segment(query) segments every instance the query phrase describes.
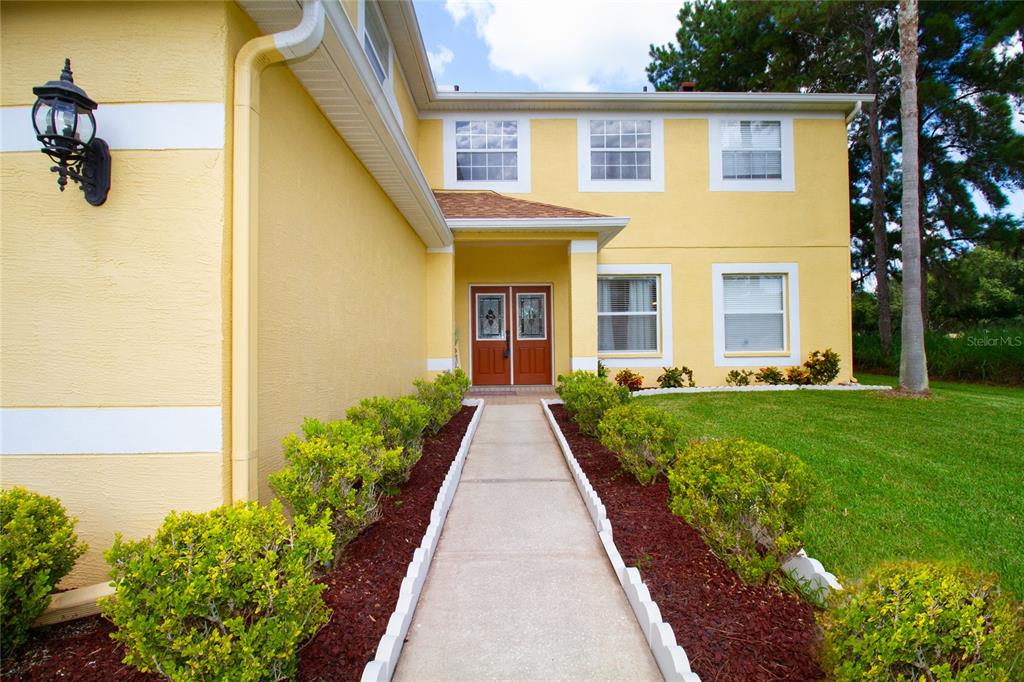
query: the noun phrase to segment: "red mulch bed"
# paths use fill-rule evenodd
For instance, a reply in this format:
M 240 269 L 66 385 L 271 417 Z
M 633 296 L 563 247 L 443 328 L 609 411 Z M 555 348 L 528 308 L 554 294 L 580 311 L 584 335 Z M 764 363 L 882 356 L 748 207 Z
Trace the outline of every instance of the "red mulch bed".
M 424 453 L 398 497 L 381 500 L 382 518 L 350 544 L 337 568 L 323 578 L 329 588 L 322 594 L 334 615 L 300 653 L 299 680 L 358 680 L 366 664 L 372 659 L 398 598 L 401 581 L 428 525 L 437 492 L 452 463 L 476 408 L 464 406 L 437 435 L 424 441 Z M 33 630 L 27 643 L 12 657 L 5 657 L 1 677 L 6 680 L 53 680 L 116 681 L 157 680 L 157 676 L 141 673 L 121 662 L 125 651 L 108 637 L 113 625 L 98 616 Z
M 663 478 L 649 486 L 642 486 L 622 470 L 616 457 L 595 439 L 582 435 L 561 404 L 550 407 L 576 458 L 605 506 L 613 528 L 615 543 L 626 565 L 637 565 L 665 621 L 672 626 L 679 644 L 684 648 L 692 668 L 705 682 L 732 680 L 818 680 L 826 677 L 819 666 L 820 636 L 812 606 L 774 586 L 748 586 L 709 549 L 696 530 L 668 510 L 668 484 Z

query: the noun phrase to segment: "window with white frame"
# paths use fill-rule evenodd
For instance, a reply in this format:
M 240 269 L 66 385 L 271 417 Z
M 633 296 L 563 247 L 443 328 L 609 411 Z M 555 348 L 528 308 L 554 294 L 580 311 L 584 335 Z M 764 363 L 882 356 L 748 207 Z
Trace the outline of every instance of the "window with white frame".
M 722 153 L 722 178 L 728 180 L 749 180 L 782 179 L 782 156 L 781 125 L 779 121 L 741 120 L 727 120 L 720 123 Z
M 786 348 L 786 309 L 785 276 L 781 274 L 729 274 L 723 276 L 724 342 L 726 352 L 784 352 Z
M 519 141 L 518 120 L 455 120 L 455 168 L 457 181 L 518 181 L 518 145 Z
M 598 350 L 602 353 L 645 353 L 657 352 L 659 347 L 658 277 L 646 276 L 598 276 Z
M 787 192 L 795 190 L 793 151 L 793 121 L 791 115 L 765 116 L 760 117 L 722 114 L 709 117 L 709 153 L 710 191 L 772 191 Z
M 801 360 L 800 341 L 800 317 L 798 267 L 797 263 L 717 263 L 712 265 L 713 338 L 715 367 L 739 367 L 762 366 L 766 364 L 799 364 Z
M 590 176 L 592 180 L 651 180 L 651 120 L 590 120 Z
M 578 140 L 578 183 L 580 192 L 664 192 L 664 117 L 634 118 L 595 115 L 579 117 L 577 121 Z
M 390 63 L 391 55 L 390 44 L 381 14 L 376 2 L 372 0 L 365 0 L 364 5 L 364 50 L 370 62 L 372 68 L 379 82 L 383 85 L 389 80 L 391 67 Z

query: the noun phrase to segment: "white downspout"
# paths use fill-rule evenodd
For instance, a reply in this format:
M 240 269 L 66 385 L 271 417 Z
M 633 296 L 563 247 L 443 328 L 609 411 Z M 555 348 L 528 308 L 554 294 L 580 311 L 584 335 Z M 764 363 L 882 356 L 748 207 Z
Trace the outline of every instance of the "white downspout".
M 846 117 L 845 121 L 848 126 L 862 111 L 862 100 L 857 100 L 854 107 L 850 113 Z
M 235 59 L 234 76 L 232 225 L 231 308 L 232 312 L 231 373 L 231 502 L 258 498 L 256 449 L 257 445 L 257 267 L 259 139 L 259 89 L 261 72 L 267 65 L 310 55 L 320 44 L 324 35 L 325 13 L 321 0 L 306 0 L 303 4 L 302 20 L 293 29 L 255 38 L 243 45 Z

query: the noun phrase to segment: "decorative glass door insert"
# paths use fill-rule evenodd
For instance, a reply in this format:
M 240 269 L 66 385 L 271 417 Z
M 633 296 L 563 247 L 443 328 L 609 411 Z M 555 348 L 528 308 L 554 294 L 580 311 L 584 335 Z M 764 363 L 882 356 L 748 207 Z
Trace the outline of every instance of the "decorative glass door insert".
M 525 294 L 517 294 L 517 302 L 518 338 L 524 340 L 541 340 L 546 338 L 547 334 L 545 293 L 527 293 Z
M 504 340 L 506 335 L 505 318 L 505 294 L 477 294 L 477 340 Z

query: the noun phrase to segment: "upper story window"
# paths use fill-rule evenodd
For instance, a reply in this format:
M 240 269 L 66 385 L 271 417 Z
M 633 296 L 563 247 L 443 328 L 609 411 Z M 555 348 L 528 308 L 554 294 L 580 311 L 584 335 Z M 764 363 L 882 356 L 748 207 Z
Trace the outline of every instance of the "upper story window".
M 722 179 L 782 179 L 781 125 L 780 121 L 733 120 L 722 122 L 720 127 L 722 150 Z
M 709 119 L 709 158 L 711 191 L 794 191 L 792 117 L 747 117 L 723 115 Z
M 458 181 L 518 181 L 518 123 L 514 120 L 495 120 L 489 121 L 457 120 L 455 124 L 456 176 Z
M 613 191 L 620 192 L 643 191 L 663 191 L 663 121 L 659 118 L 581 117 L 578 122 L 579 176 L 579 191 Z
M 462 115 L 447 116 L 444 121 L 444 176 L 446 189 L 490 189 L 500 192 L 525 193 L 530 191 L 530 120 L 506 115 Z
M 379 82 L 383 85 L 390 80 L 391 67 L 390 60 L 390 46 L 383 20 L 376 2 L 367 0 L 364 5 L 364 34 L 363 39 L 365 52 Z

